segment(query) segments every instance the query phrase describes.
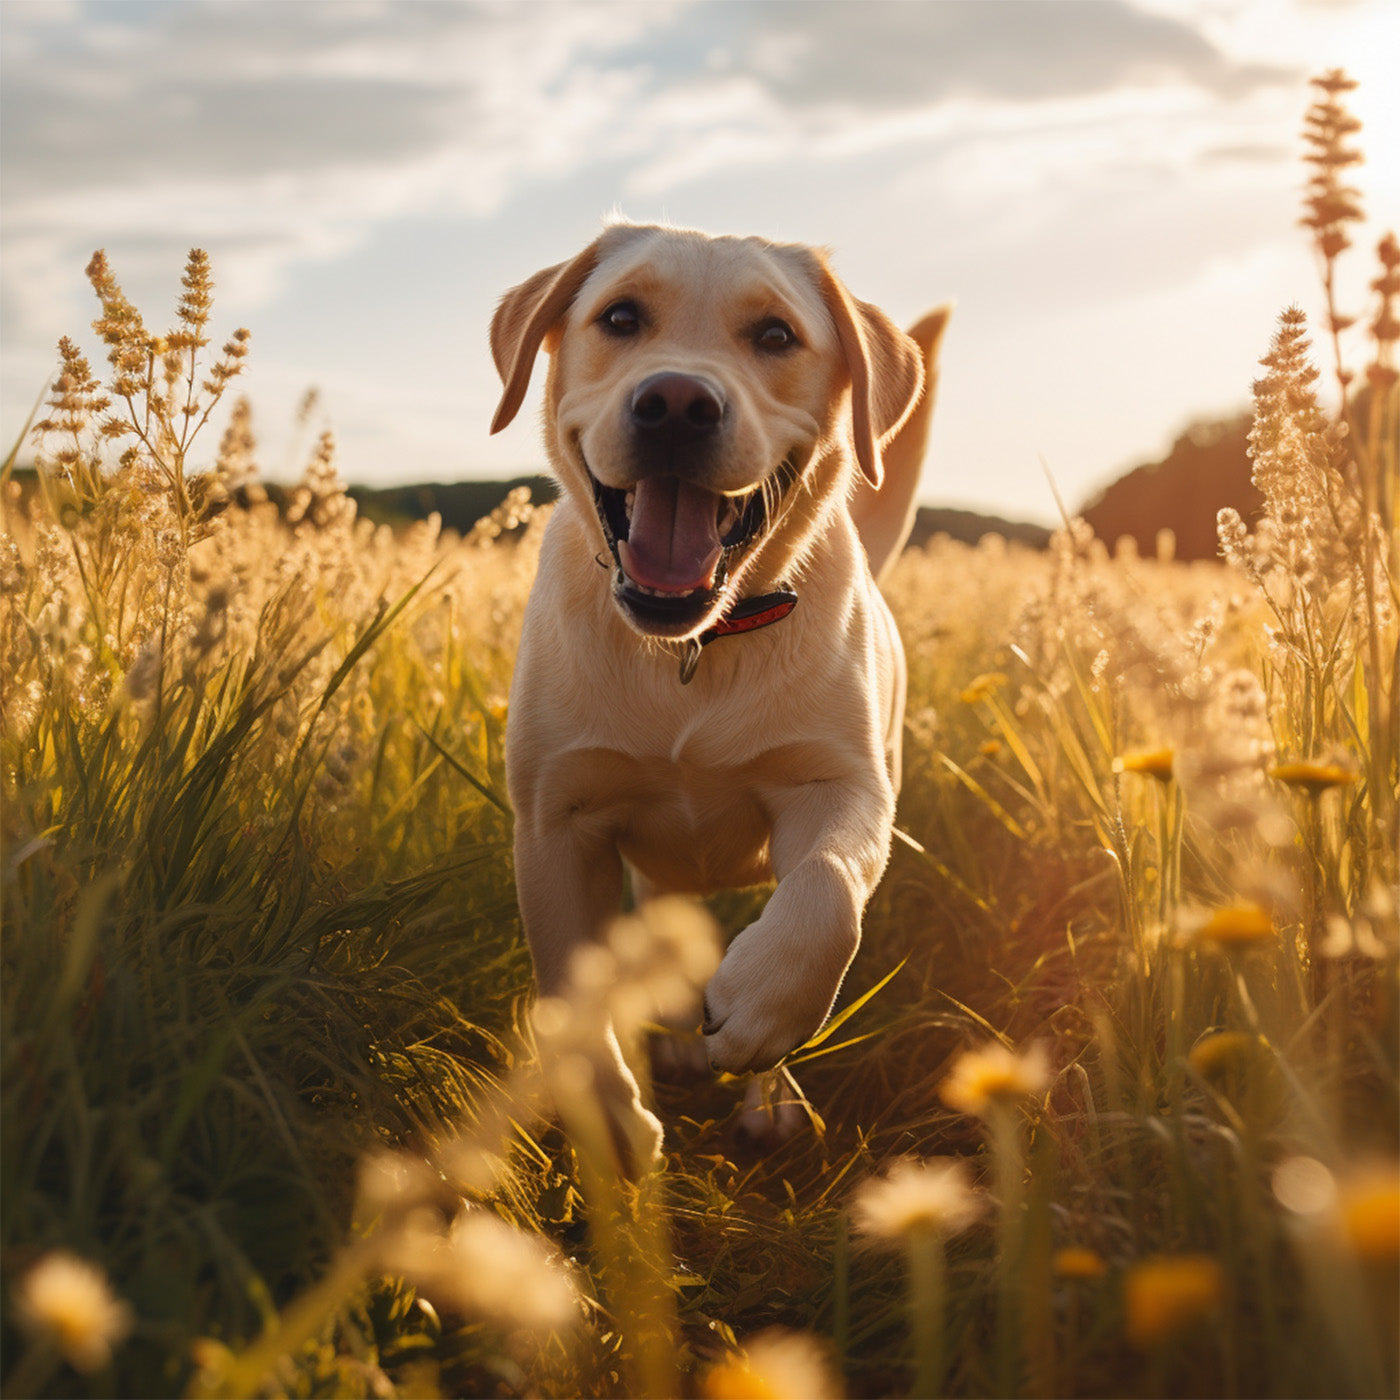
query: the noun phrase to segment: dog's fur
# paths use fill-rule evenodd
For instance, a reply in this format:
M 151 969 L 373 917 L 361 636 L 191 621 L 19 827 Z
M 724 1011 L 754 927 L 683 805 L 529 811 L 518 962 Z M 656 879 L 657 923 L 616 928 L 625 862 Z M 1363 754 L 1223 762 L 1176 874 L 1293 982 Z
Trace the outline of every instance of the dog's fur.
M 574 259 L 538 273 L 504 296 L 491 325 L 492 350 L 505 387 L 493 432 L 518 413 L 539 348 L 551 352 L 543 422 L 548 455 L 564 490 L 546 531 L 510 696 L 507 750 L 519 901 L 542 995 L 562 991 L 572 949 L 597 935 L 620 907 L 626 865 L 637 901 L 660 891 L 701 893 L 777 879 L 762 916 L 736 936 L 706 991 L 704 1037 L 711 1064 L 733 1072 L 771 1067 L 823 1024 L 859 942 L 862 911 L 889 858 L 906 679 L 898 631 L 874 581 L 907 539 L 931 403 L 931 371 L 947 310 L 931 313 L 907 336 L 874 307 L 852 299 L 816 249 L 627 223 L 613 226 Z M 680 683 L 679 656 L 736 601 L 785 586 L 800 598 L 785 621 L 704 647 L 690 684 Z M 729 521 L 756 491 L 767 492 L 760 531 L 729 556 L 723 587 L 681 589 L 704 578 L 708 520 Z M 637 1156 L 654 1154 L 660 1134 L 620 1056 L 601 1086 L 610 1114 Z M 648 528 L 632 520 L 611 570 L 604 498 L 620 511 L 622 496 L 596 492 L 594 483 L 647 498 Z M 660 385 L 662 398 L 638 405 L 648 385 Z

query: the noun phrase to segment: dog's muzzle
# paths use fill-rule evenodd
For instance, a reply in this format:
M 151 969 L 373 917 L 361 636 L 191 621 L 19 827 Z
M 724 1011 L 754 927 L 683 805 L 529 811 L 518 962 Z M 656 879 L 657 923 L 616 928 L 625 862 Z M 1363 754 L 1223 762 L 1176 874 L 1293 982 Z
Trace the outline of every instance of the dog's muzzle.
M 608 487 L 590 474 L 596 510 L 614 563 L 612 590 L 615 600 L 639 630 L 658 637 L 680 638 L 692 633 L 713 615 L 738 567 L 770 528 L 798 472 L 787 459 L 765 480 L 741 496 L 724 495 L 677 475 L 648 475 L 627 488 Z

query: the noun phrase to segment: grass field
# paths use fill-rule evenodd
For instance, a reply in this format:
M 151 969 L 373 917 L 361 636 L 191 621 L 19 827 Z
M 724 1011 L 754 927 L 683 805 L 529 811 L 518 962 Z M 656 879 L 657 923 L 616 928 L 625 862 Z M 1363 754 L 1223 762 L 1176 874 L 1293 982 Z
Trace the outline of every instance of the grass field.
M 706 918 L 672 907 L 629 920 L 580 973 L 573 1001 L 531 1011 L 529 965 L 514 903 L 502 738 L 513 651 L 546 513 L 515 497 L 462 540 L 427 525 L 398 534 L 356 519 L 324 439 L 285 513 L 262 498 L 246 411 L 237 408 L 219 445 L 197 434 L 238 374 L 246 333 L 210 353 L 211 271 L 192 253 L 172 331 L 152 334 L 99 255 L 91 265 L 106 383 L 69 341 L 44 423 L 34 490 L 6 470 L 0 577 L 3 955 L 0 1204 L 5 1395 L 1395 1395 L 1400 1182 L 1397 960 L 1397 642 L 1400 250 L 1382 254 L 1347 411 L 1329 411 L 1302 314 L 1283 313 L 1255 390 L 1254 469 L 1267 506 L 1258 522 L 1222 517 L 1222 561 L 1191 566 L 1110 551 L 1071 521 L 1044 552 L 939 542 L 904 557 L 889 589 L 911 661 L 901 832 L 834 1026 L 798 1054 L 769 1090 L 802 1131 L 762 1152 L 735 1134 L 741 1083 L 654 1086 L 668 1138 L 665 1170 L 633 1185 L 619 1176 L 587 1086 L 603 1007 L 637 1048 L 657 1007 L 678 1000 L 717 955 Z M 1309 215 L 1328 289 L 1347 242 L 1345 86 L 1324 79 L 1313 111 Z M 738 929 L 761 890 L 713 902 L 718 928 Z

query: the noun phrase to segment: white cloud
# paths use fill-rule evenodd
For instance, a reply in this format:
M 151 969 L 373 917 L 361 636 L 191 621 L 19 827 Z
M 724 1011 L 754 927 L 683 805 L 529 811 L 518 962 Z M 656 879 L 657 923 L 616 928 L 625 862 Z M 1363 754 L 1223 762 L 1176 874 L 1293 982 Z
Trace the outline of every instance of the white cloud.
M 528 184 L 607 162 L 630 162 L 627 190 L 654 195 L 722 169 L 784 160 L 815 140 L 824 155 L 928 139 L 949 123 L 937 104 L 954 87 L 993 92 L 992 121 L 1027 97 L 1109 89 L 1147 62 L 1182 83 L 1240 89 L 1266 80 L 1265 69 L 1228 59 L 1185 24 L 1114 3 L 1043 5 L 1015 0 L 1015 24 L 1004 7 L 974 4 L 738 5 L 551 0 L 528 4 L 207 1 L 203 3 L 66 6 L 5 6 L 4 236 L 49 239 L 59 261 L 95 240 L 159 233 L 200 243 L 216 228 L 232 245 L 258 250 L 258 280 L 271 295 L 276 249 L 288 270 L 305 257 L 337 256 L 388 220 L 430 212 L 489 217 Z
M 507 6 L 213 4 L 146 7 L 97 6 L 65 25 L 5 7 L 4 240 L 24 246 L 28 294 L 6 258 L 7 339 L 37 329 L 35 287 L 50 286 L 96 243 L 130 240 L 204 244 L 221 238 L 232 251 L 232 278 L 274 296 L 279 279 L 305 259 L 340 256 L 384 223 L 413 214 L 489 215 L 527 180 L 545 178 L 618 141 L 612 131 L 637 92 L 641 76 L 624 65 L 597 72 L 588 59 L 629 43 L 667 16 L 667 6 L 592 4 Z M 53 266 L 33 267 L 48 247 Z

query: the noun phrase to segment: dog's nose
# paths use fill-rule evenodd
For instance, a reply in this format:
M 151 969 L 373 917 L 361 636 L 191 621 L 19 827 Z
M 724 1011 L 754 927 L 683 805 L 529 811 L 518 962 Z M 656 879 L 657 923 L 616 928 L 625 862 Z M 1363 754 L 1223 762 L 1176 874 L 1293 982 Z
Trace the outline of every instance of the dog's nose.
M 674 372 L 662 372 L 650 376 L 637 385 L 631 397 L 630 410 L 633 426 L 642 433 L 653 438 L 684 441 L 702 438 L 715 433 L 724 418 L 725 404 L 722 389 L 701 377 Z

